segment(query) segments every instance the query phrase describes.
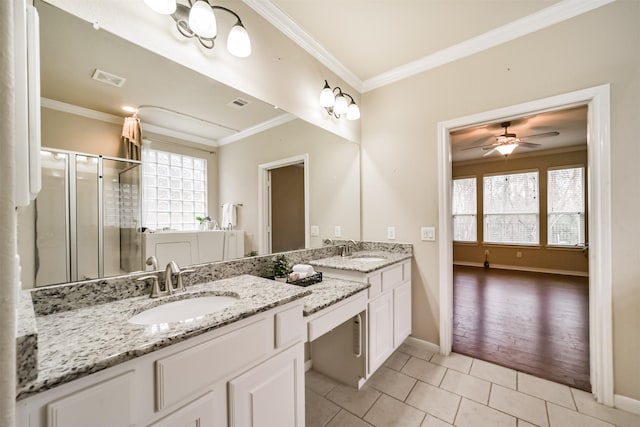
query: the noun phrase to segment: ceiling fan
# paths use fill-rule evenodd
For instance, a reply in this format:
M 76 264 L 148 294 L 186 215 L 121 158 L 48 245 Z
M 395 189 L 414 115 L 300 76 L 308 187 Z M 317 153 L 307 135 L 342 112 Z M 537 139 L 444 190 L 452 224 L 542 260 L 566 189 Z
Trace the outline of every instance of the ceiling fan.
M 504 122 L 499 125 L 504 128 L 504 133 L 495 137 L 495 142 L 490 144 L 465 148 L 462 151 L 479 148 L 487 152 L 483 153 L 483 157 L 486 157 L 497 151 L 506 157 L 512 153 L 519 146 L 530 148 L 536 148 L 542 144 L 525 141 L 527 139 L 541 138 L 555 136 L 559 135 L 559 132 L 555 131 L 525 136 L 525 137 L 518 138 L 516 134 L 508 132 L 508 127 L 511 126 L 511 122 Z

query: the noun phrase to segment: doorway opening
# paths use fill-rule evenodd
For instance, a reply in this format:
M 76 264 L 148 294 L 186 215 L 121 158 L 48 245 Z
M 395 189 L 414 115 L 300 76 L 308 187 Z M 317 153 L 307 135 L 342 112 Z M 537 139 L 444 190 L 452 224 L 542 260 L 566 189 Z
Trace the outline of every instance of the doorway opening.
M 591 391 L 589 380 L 588 227 L 586 207 L 587 145 L 587 107 L 583 105 L 454 131 L 451 135 L 452 152 L 453 278 L 453 351 L 587 391 Z M 505 144 L 511 144 L 512 153 L 505 155 L 498 151 Z
M 440 303 L 440 353 L 447 354 L 451 353 L 453 337 L 453 281 L 452 192 L 451 131 L 551 111 L 586 105 L 588 110 L 587 121 L 588 125 L 587 142 L 588 172 L 587 181 L 589 248 L 588 256 L 589 266 L 589 373 L 592 391 L 598 402 L 613 406 L 612 312 L 611 295 L 612 280 L 611 261 L 610 107 L 610 93 L 609 84 L 595 87 L 442 122 L 438 124 L 439 223 L 440 231 L 439 247 Z
M 260 207 L 259 224 L 259 244 L 260 254 L 266 254 L 307 248 L 309 244 L 309 175 L 308 154 L 301 155 L 259 165 L 259 203 Z

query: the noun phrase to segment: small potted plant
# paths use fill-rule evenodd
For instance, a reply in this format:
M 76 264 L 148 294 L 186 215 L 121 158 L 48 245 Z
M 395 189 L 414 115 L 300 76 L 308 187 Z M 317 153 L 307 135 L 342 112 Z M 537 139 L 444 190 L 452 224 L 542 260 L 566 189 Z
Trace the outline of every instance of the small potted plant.
M 199 223 L 199 230 L 209 230 L 209 225 L 212 219 L 208 216 L 204 217 L 200 216 L 196 216 L 196 219 Z
M 276 281 L 286 282 L 288 275 L 290 272 L 290 266 L 284 254 L 280 254 L 275 256 L 272 261 L 272 271 Z

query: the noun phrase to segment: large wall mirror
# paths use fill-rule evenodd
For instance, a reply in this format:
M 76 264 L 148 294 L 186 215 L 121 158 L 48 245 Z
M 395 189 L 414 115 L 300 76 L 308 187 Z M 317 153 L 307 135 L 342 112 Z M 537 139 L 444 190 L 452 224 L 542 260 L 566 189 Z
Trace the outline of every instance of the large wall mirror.
M 175 256 L 181 265 L 320 246 L 324 238 L 360 239 L 360 165 L 358 145 L 299 119 L 279 109 L 124 40 L 43 1 L 34 2 L 40 16 L 43 191 L 31 205 L 19 211 L 19 251 L 23 268 L 22 281 L 25 288 L 122 274 L 151 268 L 144 261 L 153 249 L 161 264 L 167 256 Z M 142 130 L 142 158 L 131 158 L 121 137 L 124 119 L 132 114 L 122 110 L 125 105 L 137 108 Z

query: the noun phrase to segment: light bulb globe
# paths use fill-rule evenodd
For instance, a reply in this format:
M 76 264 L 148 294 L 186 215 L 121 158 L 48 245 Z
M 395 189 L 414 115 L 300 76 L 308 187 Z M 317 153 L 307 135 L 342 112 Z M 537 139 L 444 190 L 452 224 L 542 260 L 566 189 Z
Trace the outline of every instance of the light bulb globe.
M 501 154 L 505 156 L 509 155 L 517 148 L 518 144 L 516 143 L 512 143 L 510 144 L 500 145 L 496 147 L 496 150 Z
M 348 109 L 348 102 L 346 98 L 341 94 L 340 94 L 335 98 L 334 111 L 336 114 L 341 115 L 346 113 Z
M 330 87 L 326 87 L 321 91 L 320 98 L 320 103 L 321 107 L 328 108 L 334 106 L 335 102 L 335 97 L 333 92 Z
M 350 103 L 348 107 L 346 115 L 347 120 L 356 120 L 360 119 L 360 112 L 359 107 L 354 103 Z
M 216 36 L 217 30 L 217 26 L 215 16 L 211 7 L 206 1 L 200 0 L 194 3 L 189 13 L 188 23 L 191 30 L 199 36 L 205 38 L 212 38 Z
M 229 33 L 227 41 L 227 48 L 230 53 L 235 56 L 241 58 L 248 57 L 251 53 L 251 42 L 248 33 L 244 27 L 241 23 L 237 23 L 237 24 L 233 26 Z

